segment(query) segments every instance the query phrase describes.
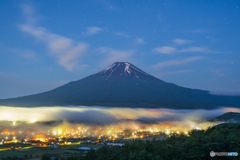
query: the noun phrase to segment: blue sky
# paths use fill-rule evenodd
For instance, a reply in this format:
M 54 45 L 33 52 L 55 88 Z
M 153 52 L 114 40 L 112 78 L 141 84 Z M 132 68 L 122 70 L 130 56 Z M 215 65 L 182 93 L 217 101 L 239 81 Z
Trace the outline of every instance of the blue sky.
M 100 70 L 117 61 L 127 61 L 147 72 L 167 82 L 174 83 L 178 85 L 193 88 L 230 93 L 240 93 L 240 0 L 225 1 L 217 0 L 193 1 L 189 0 L 175 1 L 164 0 L 136 1 L 114 1 L 92 0 L 50 1 L 46 0 L 38 1 L 26 1 L 14 0 L 12 1 L 0 1 L 0 87 L 1 91 L 0 98 L 6 98 L 26 95 L 46 91 L 71 81 L 83 78 Z

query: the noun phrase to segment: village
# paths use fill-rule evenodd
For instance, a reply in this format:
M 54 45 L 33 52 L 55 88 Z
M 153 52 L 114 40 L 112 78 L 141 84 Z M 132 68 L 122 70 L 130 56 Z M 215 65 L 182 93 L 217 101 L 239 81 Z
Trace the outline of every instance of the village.
M 42 132 L 26 135 L 24 131 L 18 132 L 12 131 L 2 131 L 0 139 L 0 157 L 5 157 L 15 155 L 19 157 L 29 156 L 27 157 L 37 158 L 41 155 L 46 153 L 50 154 L 54 157 L 67 157 L 76 154 L 80 154 L 84 155 L 91 149 L 97 150 L 99 148 L 103 146 L 115 146 L 122 147 L 126 142 L 130 142 L 133 140 L 143 140 L 164 139 L 170 136 L 163 132 L 157 131 L 131 130 L 126 130 L 122 131 L 114 132 L 110 130 L 98 133 L 101 135 L 94 134 L 90 131 L 84 128 L 84 132 L 78 128 L 77 130 L 71 130 L 71 132 L 59 132 L 54 131 L 50 134 Z M 80 131 L 85 134 L 79 134 Z M 177 134 L 176 132 L 171 134 Z M 27 137 L 23 137 L 24 134 Z
M 91 126 L 75 125 L 71 124 L 65 125 L 58 124 L 54 126 L 49 122 L 37 122 L 33 120 L 29 122 L 4 121 L 0 130 L 0 160 L 6 160 L 10 159 L 9 156 L 13 156 L 21 158 L 36 160 L 45 154 L 49 154 L 52 157 L 67 157 L 75 155 L 81 155 L 83 156 L 92 149 L 97 150 L 104 146 L 116 147 L 120 147 L 124 146 L 126 142 L 130 142 L 139 140 L 146 141 L 155 139 L 156 140 L 162 140 L 172 135 L 176 135 L 181 134 L 188 135 L 188 132 L 186 130 L 182 131 L 167 129 L 169 128 L 164 129 L 158 128 L 150 125 L 144 128 L 137 127 L 136 125 L 125 125 L 124 124 L 125 128 L 121 128 L 117 126 Z M 57 122 L 53 122 L 54 124 Z

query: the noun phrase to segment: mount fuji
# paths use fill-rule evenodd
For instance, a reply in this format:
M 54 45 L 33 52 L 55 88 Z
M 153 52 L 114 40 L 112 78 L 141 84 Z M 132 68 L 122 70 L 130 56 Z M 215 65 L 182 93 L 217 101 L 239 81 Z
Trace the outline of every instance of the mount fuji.
M 95 106 L 123 107 L 162 108 L 185 109 L 210 109 L 222 106 L 235 107 L 240 107 L 240 96 L 225 96 L 211 95 L 209 91 L 207 91 L 196 89 L 185 88 L 174 84 L 165 82 L 145 72 L 128 62 L 116 62 L 99 72 L 77 81 L 71 82 L 50 91 L 33 95 L 0 100 L 0 105 L 33 107 L 40 106 L 65 106 L 72 105 Z

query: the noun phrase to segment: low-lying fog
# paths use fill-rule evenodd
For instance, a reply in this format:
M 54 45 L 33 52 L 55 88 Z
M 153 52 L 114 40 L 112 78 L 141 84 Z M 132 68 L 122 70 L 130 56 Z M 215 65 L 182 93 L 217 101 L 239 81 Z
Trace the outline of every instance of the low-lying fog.
M 71 106 L 69 107 L 40 107 L 34 108 L 14 107 L 0 106 L 0 144 L 4 142 L 18 142 L 22 140 L 36 140 L 47 141 L 53 138 L 84 138 L 86 137 L 96 139 L 105 139 L 120 138 L 124 137 L 125 139 L 146 138 L 162 134 L 167 135 L 171 133 L 184 134 L 188 134 L 188 131 L 195 129 L 205 129 L 214 125 L 219 124 L 219 122 L 208 122 L 206 121 L 230 111 L 235 112 L 240 112 L 240 109 L 232 108 L 221 108 L 213 110 L 180 110 L 166 109 L 120 108 L 98 107 Z
M 185 110 L 163 109 L 124 108 L 95 107 L 74 106 L 66 107 L 40 107 L 34 108 L 14 107 L 0 106 L 0 126 L 1 130 L 7 127 L 5 122 L 11 122 L 10 124 L 14 123 L 14 127 L 22 128 L 26 127 L 20 122 L 34 123 L 36 128 L 41 129 L 43 125 L 36 122 L 45 121 L 59 121 L 62 123 L 56 123 L 50 127 L 59 128 L 75 128 L 79 126 L 100 126 L 109 127 L 117 129 L 142 129 L 153 128 L 164 131 L 167 129 L 171 130 L 186 131 L 196 128 L 204 129 L 210 126 L 214 126 L 214 123 L 204 122 L 230 111 L 235 112 L 240 112 L 240 109 L 234 108 L 222 108 L 211 110 L 204 110 L 200 109 L 196 110 Z
M 110 124 L 120 122 L 124 120 L 132 120 L 150 123 L 162 122 L 167 121 L 185 121 L 183 122 L 189 121 L 200 122 L 211 119 L 215 117 L 223 114 L 227 112 L 240 112 L 240 109 L 236 108 L 222 108 L 211 110 L 205 110 L 201 109 L 193 110 L 185 110 L 163 109 L 155 109 L 133 108 L 121 108 L 99 107 L 88 107 L 82 106 L 58 107 L 60 106 L 52 107 L 38 107 L 34 108 L 14 107 L 0 106 L 0 120 L 17 121 L 57 121 L 61 120 L 70 121 L 89 124 Z

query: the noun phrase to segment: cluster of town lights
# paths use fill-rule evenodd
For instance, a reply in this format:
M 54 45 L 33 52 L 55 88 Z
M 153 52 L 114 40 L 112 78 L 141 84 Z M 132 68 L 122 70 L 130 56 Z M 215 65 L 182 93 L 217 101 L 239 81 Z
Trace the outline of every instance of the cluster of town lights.
M 164 135 L 170 136 L 172 134 L 183 134 L 188 135 L 187 131 L 184 132 L 167 130 L 163 131 L 148 129 L 128 130 L 129 131 L 123 130 L 115 130 L 112 128 L 108 128 L 104 129 L 100 128 L 93 130 L 89 130 L 89 128 L 84 128 L 78 127 L 78 128 L 74 130 L 75 129 L 65 130 L 61 129 L 50 131 L 48 131 L 45 133 L 41 131 L 39 132 L 32 132 L 28 137 L 24 137 L 25 141 L 28 140 L 35 140 L 43 142 L 46 142 L 54 138 L 58 138 L 60 140 L 58 141 L 68 138 L 78 138 L 95 137 L 96 139 L 100 139 L 103 137 L 106 139 L 112 140 L 120 138 L 125 139 L 148 138 L 156 136 L 161 134 Z M 22 140 L 17 138 L 22 136 L 23 131 L 16 132 L 12 131 L 12 132 L 7 131 L 3 131 L 0 138 L 6 143 L 7 142 L 19 142 Z

